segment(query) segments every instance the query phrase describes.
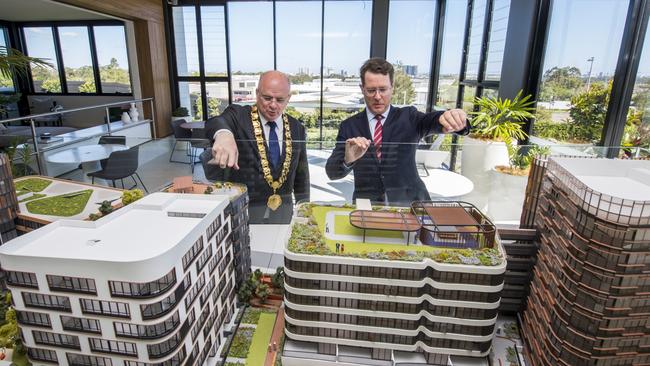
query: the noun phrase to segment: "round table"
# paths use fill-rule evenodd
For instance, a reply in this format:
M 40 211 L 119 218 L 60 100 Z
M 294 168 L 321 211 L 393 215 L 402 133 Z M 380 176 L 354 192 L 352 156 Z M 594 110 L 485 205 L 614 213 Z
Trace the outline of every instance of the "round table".
M 97 161 L 108 158 L 113 151 L 119 151 L 126 150 L 130 147 L 124 145 L 114 144 L 99 144 L 97 145 L 89 145 L 72 148 L 47 156 L 46 160 L 51 163 L 72 164 L 81 164 L 82 170 L 86 172 L 94 171 L 98 170 L 98 166 Z
M 471 180 L 464 176 L 448 170 L 437 168 L 437 169 L 428 169 L 429 176 L 421 178 L 432 198 L 440 197 L 445 198 L 459 197 L 468 194 L 474 189 L 474 185 Z

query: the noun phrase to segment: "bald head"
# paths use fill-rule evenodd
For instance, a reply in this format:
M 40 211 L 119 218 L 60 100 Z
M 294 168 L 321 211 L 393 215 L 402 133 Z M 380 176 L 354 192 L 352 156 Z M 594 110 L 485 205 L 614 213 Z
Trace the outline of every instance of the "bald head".
M 263 116 L 268 121 L 276 121 L 282 114 L 290 98 L 290 82 L 288 76 L 280 71 L 272 70 L 261 74 L 256 92 L 257 96 L 256 100 L 258 109 Z

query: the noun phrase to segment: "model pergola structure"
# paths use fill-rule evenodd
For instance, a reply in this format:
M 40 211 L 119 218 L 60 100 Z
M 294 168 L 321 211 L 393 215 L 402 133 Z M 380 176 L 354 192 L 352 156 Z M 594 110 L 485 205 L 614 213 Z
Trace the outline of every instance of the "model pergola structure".
M 365 244 L 366 230 L 377 230 L 407 232 L 406 244 L 409 245 L 412 232 L 419 233 L 420 240 L 423 244 L 441 246 L 463 248 L 493 248 L 496 232 L 496 226 L 474 206 L 465 202 L 443 201 L 413 201 L 410 212 L 359 210 L 352 211 L 349 219 L 352 226 L 363 230 L 363 240 Z

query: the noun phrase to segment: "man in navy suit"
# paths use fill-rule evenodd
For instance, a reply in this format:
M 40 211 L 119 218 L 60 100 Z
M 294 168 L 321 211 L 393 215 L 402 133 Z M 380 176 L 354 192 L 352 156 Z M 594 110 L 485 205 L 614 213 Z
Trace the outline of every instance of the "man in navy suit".
M 415 200 L 430 200 L 429 194 L 417 171 L 415 160 L 415 152 L 418 142 L 427 135 L 438 133 L 449 133 L 468 134 L 470 129 L 465 111 L 458 109 L 428 113 L 419 112 L 414 106 L 400 108 L 390 105 L 392 94 L 394 70 L 390 63 L 380 58 L 371 58 L 364 63 L 360 70 L 361 86 L 367 109 L 341 122 L 339 129 L 336 146 L 326 165 L 326 173 L 330 179 L 341 179 L 353 170 L 355 186 L 353 198 L 366 198 L 378 203 L 393 204 L 409 204 Z

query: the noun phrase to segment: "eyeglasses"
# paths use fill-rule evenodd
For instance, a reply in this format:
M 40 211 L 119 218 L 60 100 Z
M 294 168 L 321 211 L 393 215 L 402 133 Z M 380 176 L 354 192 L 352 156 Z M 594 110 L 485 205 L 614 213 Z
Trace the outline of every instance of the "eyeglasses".
M 279 97 L 274 97 L 262 94 L 261 97 L 264 101 L 270 103 L 274 100 L 279 104 L 283 104 L 287 102 L 288 100 L 288 98 Z
M 384 96 L 388 94 L 391 90 L 393 88 L 371 88 L 367 89 L 362 87 L 362 90 L 365 95 L 369 97 L 375 96 L 377 92 L 378 94 L 379 92 L 380 96 Z

